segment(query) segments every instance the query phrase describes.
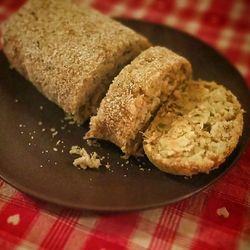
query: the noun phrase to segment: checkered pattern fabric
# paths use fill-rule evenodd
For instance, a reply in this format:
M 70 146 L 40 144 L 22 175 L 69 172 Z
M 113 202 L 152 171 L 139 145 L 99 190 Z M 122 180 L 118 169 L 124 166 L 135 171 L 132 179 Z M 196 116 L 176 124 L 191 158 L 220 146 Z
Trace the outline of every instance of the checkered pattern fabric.
M 4 182 L 0 181 L 0 250 L 17 249 L 107 249 L 115 250 L 124 249 L 140 250 L 145 249 L 159 250 L 174 249 L 235 249 L 246 250 L 250 248 L 250 146 L 233 168 L 219 181 L 209 189 L 176 204 L 157 209 L 125 214 L 96 215 L 89 212 L 81 212 L 59 207 L 29 198 Z M 85 2 L 104 13 L 113 16 L 120 16 L 146 20 L 157 23 L 166 24 L 193 34 L 219 50 L 236 66 L 245 78 L 250 88 L 250 2 L 246 0 L 181 0 L 177 1 L 163 0 L 86 0 Z M 6 18 L 25 1 L 7 0 L 0 0 L 0 21 Z M 216 214 L 216 210 L 221 207 L 226 207 L 230 214 L 228 218 L 221 217 Z

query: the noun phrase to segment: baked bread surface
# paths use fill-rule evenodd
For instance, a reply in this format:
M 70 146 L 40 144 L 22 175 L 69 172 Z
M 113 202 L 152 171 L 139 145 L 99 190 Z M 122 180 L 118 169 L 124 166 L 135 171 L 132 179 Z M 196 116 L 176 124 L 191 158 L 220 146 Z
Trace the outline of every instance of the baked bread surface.
M 119 146 L 124 153 L 128 155 L 136 155 L 141 145 L 142 133 L 148 125 L 151 118 L 159 107 L 161 103 L 169 97 L 177 85 L 190 78 L 192 73 L 191 65 L 188 60 L 163 47 L 156 46 L 148 49 L 143 52 L 121 71 L 111 84 L 105 97 L 102 101 L 99 109 L 97 115 L 91 118 L 89 131 L 86 135 L 86 138 L 95 138 L 108 140 Z
M 143 50 L 149 47 L 149 43 L 147 39 L 119 23 L 101 14 L 96 11 L 82 5 L 78 6 L 67 0 L 29 0 L 21 9 L 7 20 L 2 27 L 3 39 L 3 50 L 11 65 L 13 67 L 34 84 L 47 98 L 56 103 L 67 113 L 71 114 L 75 120 L 80 123 L 84 121 L 95 112 L 111 81 L 119 72 L 123 66 L 127 64 Z
M 237 99 L 231 92 L 221 85 L 214 82 L 199 81 L 190 81 L 177 88 L 171 97 L 161 108 L 153 121 L 145 133 L 143 145 L 145 153 L 153 164 L 161 170 L 172 174 L 189 176 L 199 173 L 208 173 L 213 169 L 219 167 L 231 153 L 236 146 L 242 133 L 243 125 L 243 111 Z

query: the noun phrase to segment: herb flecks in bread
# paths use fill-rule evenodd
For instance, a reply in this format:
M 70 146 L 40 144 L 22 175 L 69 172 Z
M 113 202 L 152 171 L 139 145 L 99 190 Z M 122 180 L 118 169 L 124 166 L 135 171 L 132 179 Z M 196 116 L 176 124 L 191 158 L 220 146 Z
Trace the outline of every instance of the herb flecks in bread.
M 163 171 L 178 175 L 185 175 L 190 176 L 201 172 L 208 173 L 213 169 L 217 168 L 235 148 L 242 133 L 243 125 L 243 111 L 236 97 L 228 90 L 224 87 L 213 82 L 200 81 L 191 81 L 180 86 L 160 109 L 150 126 L 145 133 L 144 144 L 144 151 L 153 164 Z
M 124 153 L 128 155 L 136 155 L 141 145 L 142 133 L 146 128 L 151 118 L 159 107 L 162 102 L 166 101 L 176 87 L 181 83 L 191 78 L 192 71 L 190 63 L 186 59 L 163 47 L 156 46 L 148 49 L 143 52 L 121 71 L 117 77 L 113 81 L 105 97 L 102 101 L 99 109 L 97 115 L 91 118 L 89 131 L 86 135 L 86 138 L 96 138 L 108 140 L 119 146 Z

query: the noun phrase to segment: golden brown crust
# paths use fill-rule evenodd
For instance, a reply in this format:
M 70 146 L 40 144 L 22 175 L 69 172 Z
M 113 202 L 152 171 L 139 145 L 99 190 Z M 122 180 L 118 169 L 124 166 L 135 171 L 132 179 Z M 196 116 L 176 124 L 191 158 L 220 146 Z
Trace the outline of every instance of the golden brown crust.
M 178 84 L 190 78 L 192 72 L 190 63 L 186 59 L 163 47 L 156 46 L 148 49 L 143 52 L 120 72 L 111 85 L 105 97 L 102 101 L 99 109 L 97 115 L 91 118 L 90 125 L 90 131 L 87 133 L 86 138 L 96 138 L 108 140 L 119 146 L 124 153 L 129 155 L 133 155 L 137 153 L 138 149 L 141 145 L 141 132 L 143 132 L 153 114 L 159 107 L 161 102 L 166 100 Z
M 44 0 L 40 1 L 34 0 L 30 0 L 24 7 L 15 14 L 4 24 L 3 31 L 3 50 L 12 66 L 16 69 L 36 86 L 47 98 L 56 103 L 68 113 L 72 114 L 76 120 L 80 122 L 86 119 L 89 115 L 93 113 L 107 89 L 109 84 L 122 67 L 128 63 L 143 50 L 149 47 L 149 43 L 146 39 L 130 29 L 111 19 L 95 11 L 83 6 L 79 7 L 67 0 Z
M 228 90 L 214 82 L 201 81 L 192 81 L 178 88 L 168 102 L 163 105 L 148 129 L 145 133 L 145 138 L 143 143 L 144 151 L 152 163 L 161 170 L 173 174 L 190 176 L 201 172 L 208 173 L 213 169 L 219 167 L 231 153 L 236 146 L 243 129 L 243 111 L 236 97 Z

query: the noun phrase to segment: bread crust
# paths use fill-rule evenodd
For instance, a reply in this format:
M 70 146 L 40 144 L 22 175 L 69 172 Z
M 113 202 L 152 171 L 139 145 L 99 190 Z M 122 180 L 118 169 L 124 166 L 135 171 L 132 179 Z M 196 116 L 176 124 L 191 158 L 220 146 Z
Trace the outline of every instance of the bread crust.
M 142 51 L 150 46 L 146 38 L 108 17 L 101 14 L 96 11 L 82 5 L 78 6 L 66 0 L 44 0 L 40 1 L 34 0 L 30 0 L 16 13 L 7 20 L 2 27 L 3 37 L 3 50 L 11 65 L 25 77 L 29 80 L 50 100 L 56 103 L 67 113 L 71 114 L 76 121 L 82 122 L 95 112 L 110 83 L 115 75 L 119 72 L 122 67 L 128 63 Z
M 145 153 L 151 162 L 161 170 L 170 174 L 191 176 L 198 173 L 208 173 L 212 170 L 219 167 L 232 152 L 237 145 L 243 129 L 243 111 L 240 104 L 235 96 L 223 86 L 216 83 L 199 80 L 200 81 L 191 81 L 181 86 L 176 90 L 171 98 L 161 108 L 153 121 L 145 133 L 143 145 Z
M 90 125 L 90 129 L 84 138 L 96 138 L 108 140 L 119 146 L 124 153 L 128 155 L 136 155 L 141 145 L 141 137 L 142 133 L 146 128 L 151 118 L 159 107 L 162 102 L 166 100 L 178 84 L 190 78 L 192 73 L 191 65 L 188 60 L 163 47 L 157 46 L 148 49 L 143 52 L 121 71 L 119 75 L 115 78 L 108 91 L 105 98 L 102 101 L 99 109 L 97 115 L 91 118 Z

